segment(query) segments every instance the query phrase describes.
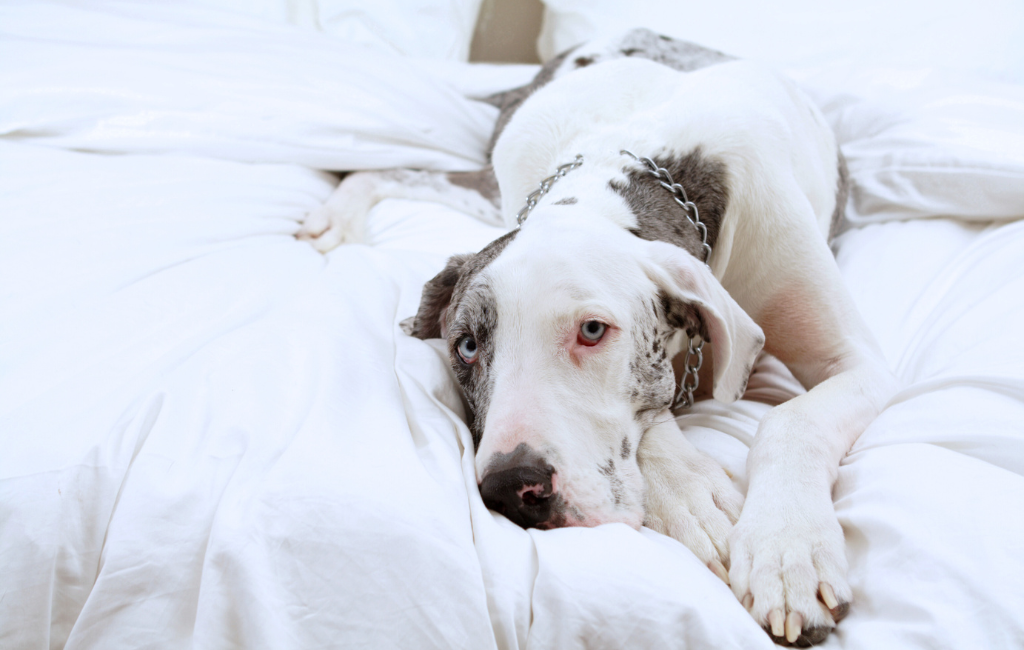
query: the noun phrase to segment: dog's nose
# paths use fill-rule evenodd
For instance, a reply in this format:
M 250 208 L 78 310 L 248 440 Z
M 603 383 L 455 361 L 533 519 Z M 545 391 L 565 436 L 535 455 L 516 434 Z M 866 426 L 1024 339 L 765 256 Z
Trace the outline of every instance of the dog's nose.
M 501 513 L 523 528 L 535 527 L 550 518 L 555 498 L 553 483 L 554 469 L 538 454 L 523 442 L 510 454 L 496 454 L 489 464 L 480 485 L 481 494 L 487 507 Z

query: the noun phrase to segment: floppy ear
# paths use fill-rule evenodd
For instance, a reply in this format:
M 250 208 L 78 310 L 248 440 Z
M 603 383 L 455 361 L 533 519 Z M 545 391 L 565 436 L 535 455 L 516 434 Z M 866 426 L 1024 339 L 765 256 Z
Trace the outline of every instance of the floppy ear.
M 713 360 L 714 364 L 713 397 L 719 401 L 732 402 L 742 397 L 751 368 L 765 341 L 762 330 L 733 299 L 713 275 L 706 265 L 681 248 L 663 242 L 644 242 L 648 253 L 648 275 L 660 288 L 670 324 L 687 329 L 691 333 L 697 333 L 713 343 Z
M 421 339 L 440 338 L 445 338 L 447 333 L 447 324 L 446 320 L 447 310 L 455 287 L 462 275 L 462 270 L 465 262 L 471 258 L 471 254 L 453 255 L 448 261 L 444 269 L 425 285 L 422 294 L 420 306 L 414 319 L 411 335 Z

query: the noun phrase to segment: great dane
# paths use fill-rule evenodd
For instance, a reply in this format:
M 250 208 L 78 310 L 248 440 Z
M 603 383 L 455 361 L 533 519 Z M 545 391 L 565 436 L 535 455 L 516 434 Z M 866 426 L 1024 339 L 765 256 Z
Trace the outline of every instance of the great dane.
M 752 616 L 776 641 L 804 646 L 820 642 L 846 613 L 851 599 L 843 534 L 830 497 L 840 461 L 897 388 L 877 345 L 847 294 L 826 239 L 841 218 L 846 197 L 845 166 L 832 133 L 818 110 L 792 83 L 760 65 L 638 29 L 618 38 L 579 46 L 547 64 L 529 86 L 491 98 L 502 109 L 491 144 L 493 169 L 466 175 L 396 170 L 349 175 L 324 207 L 310 214 L 299 235 L 323 249 L 360 237 L 362 220 L 372 204 L 388 196 L 430 198 L 489 219 L 500 215 L 511 230 L 476 254 L 456 255 L 426 287 L 410 333 L 420 338 L 446 338 L 452 368 L 470 408 L 479 488 L 487 505 L 523 527 L 594 526 L 610 522 L 649 527 L 681 541 L 728 583 Z M 761 422 L 748 456 L 746 502 L 720 465 L 690 445 L 673 418 L 672 408 L 689 402 L 702 374 L 709 378 L 714 399 L 729 402 L 742 398 L 751 367 L 762 348 L 783 362 L 808 391 L 770 410 Z M 684 359 L 679 390 L 672 360 Z

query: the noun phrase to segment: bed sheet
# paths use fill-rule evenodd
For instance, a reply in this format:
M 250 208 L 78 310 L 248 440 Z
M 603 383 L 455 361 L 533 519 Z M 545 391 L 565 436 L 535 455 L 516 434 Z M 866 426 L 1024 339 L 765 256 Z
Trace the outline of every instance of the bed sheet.
M 398 324 L 416 311 L 421 288 L 450 254 L 478 249 L 499 231 L 437 205 L 387 200 L 371 214 L 369 245 L 344 246 L 325 257 L 292 237 L 303 215 L 326 200 L 337 178 L 320 170 L 395 165 L 463 169 L 478 165 L 494 108 L 470 100 L 529 77 L 530 67 L 493 70 L 380 58 L 369 64 L 381 80 L 353 70 L 362 54 L 338 44 L 260 24 L 127 3 L 104 3 L 99 11 L 60 3 L 5 4 L 1 60 L 22 60 L 22 69 L 0 68 L 0 230 L 0 603 L 0 647 L 463 647 L 770 647 L 728 589 L 679 544 L 656 533 L 612 525 L 583 530 L 525 531 L 485 509 L 476 488 L 461 401 L 439 344 L 405 337 Z M 1019 647 L 1023 641 L 1024 531 L 1024 349 L 1014 328 L 1024 317 L 1024 221 L 996 225 L 921 218 L 850 229 L 837 243 L 838 261 L 852 293 L 905 388 L 858 442 L 841 468 L 834 495 L 847 538 L 856 606 L 826 647 L 863 648 Z M 706 401 L 679 419 L 693 441 L 742 477 L 745 446 L 768 406 L 746 399 L 730 406 Z M 362 80 L 361 96 L 424 111 L 379 111 L 348 96 L 345 79 Z M 753 390 L 784 391 L 788 383 L 767 364 Z M 349 75 L 319 60 L 350 56 Z M 166 91 L 169 78 L 185 85 L 181 97 Z M 240 104 L 247 119 L 229 119 Z

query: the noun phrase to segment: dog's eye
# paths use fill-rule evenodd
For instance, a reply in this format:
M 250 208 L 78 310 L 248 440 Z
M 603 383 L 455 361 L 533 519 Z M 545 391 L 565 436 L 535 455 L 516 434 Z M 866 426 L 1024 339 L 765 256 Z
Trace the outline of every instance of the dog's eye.
M 602 338 L 606 330 L 606 325 L 596 320 L 591 320 L 586 322 L 581 326 L 578 341 L 584 345 L 596 345 Z
M 472 336 L 466 335 L 459 340 L 457 348 L 458 353 L 464 363 L 471 364 L 476 361 L 479 351 L 478 346 Z

